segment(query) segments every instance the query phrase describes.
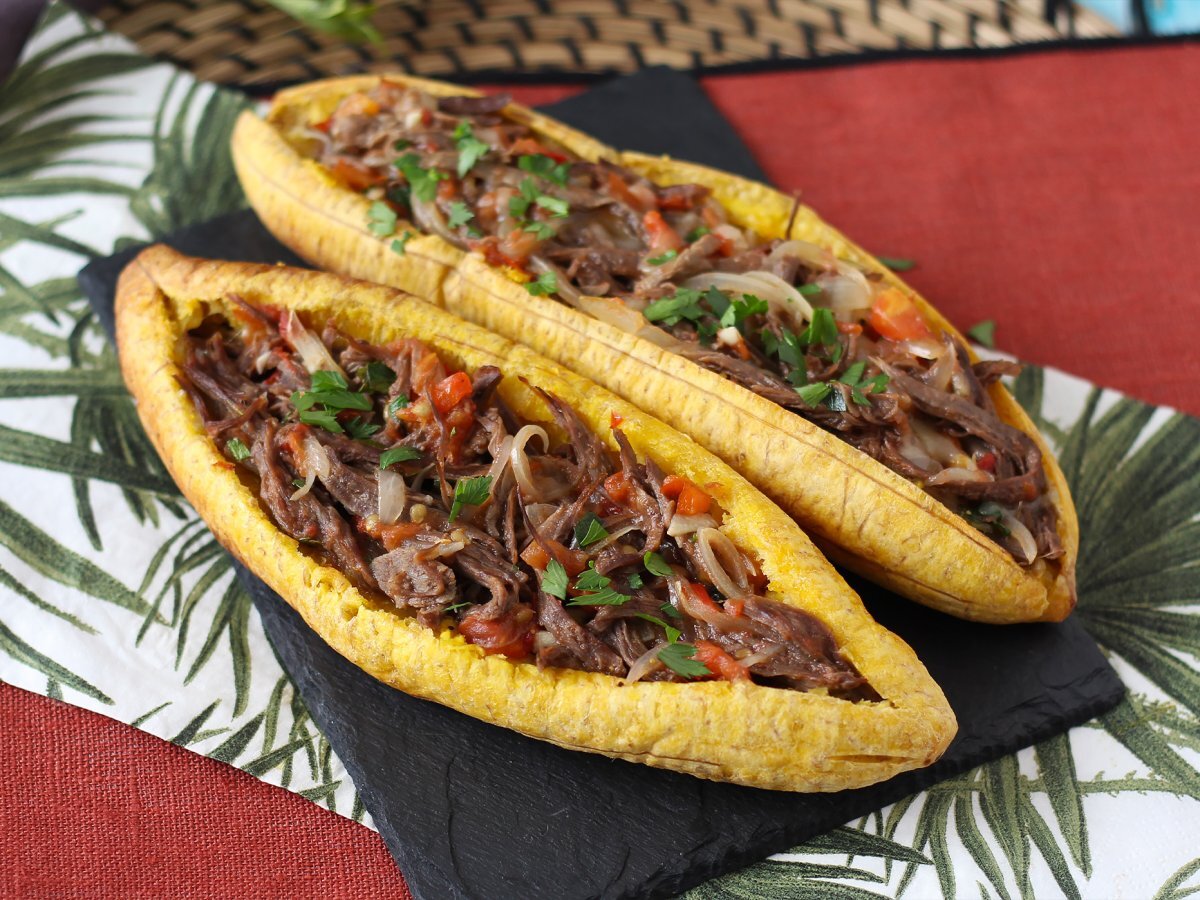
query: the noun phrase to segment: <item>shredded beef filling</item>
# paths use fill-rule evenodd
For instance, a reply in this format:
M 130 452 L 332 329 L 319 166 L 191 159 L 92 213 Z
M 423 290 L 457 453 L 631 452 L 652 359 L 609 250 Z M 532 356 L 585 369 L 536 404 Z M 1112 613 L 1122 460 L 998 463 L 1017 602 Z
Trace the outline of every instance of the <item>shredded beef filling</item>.
M 347 95 L 329 119 L 306 131 L 310 152 L 345 183 L 374 199 L 373 230 L 400 216 L 462 248 L 479 250 L 490 263 L 530 277 L 529 290 L 576 305 L 581 294 L 617 298 L 667 331 L 676 340 L 672 349 L 828 430 L 904 477 L 917 482 L 1007 548 L 1023 565 L 1062 554 L 1040 454 L 1032 443 L 1014 449 L 1014 439 L 993 409 L 985 388 L 1001 376 L 1015 373 L 1011 363 L 970 363 L 964 347 L 936 337 L 904 294 L 821 248 L 798 241 L 767 240 L 729 223 L 727 213 L 703 185 L 659 185 L 608 161 L 586 161 L 503 115 L 506 96 L 437 98 L 385 81 L 367 92 Z
M 826 691 L 848 699 L 878 699 L 818 619 L 767 596 L 756 564 L 719 533 L 720 512 L 701 488 L 639 461 L 619 427 L 612 428 L 620 451 L 614 455 L 560 398 L 532 387 L 545 404 L 563 442 L 551 448 L 545 428 L 520 421 L 496 391 L 503 373 L 488 365 L 469 375 L 450 371 L 428 347 L 411 339 L 373 348 L 326 326 L 319 336 L 289 312 L 278 319 L 232 296 L 230 317 L 213 316 L 186 337 L 181 384 L 225 455 L 254 479 L 263 506 L 278 526 L 369 594 L 386 598 L 431 629 L 449 623 L 486 652 L 638 680 L 746 679 L 783 688 Z M 722 595 L 713 582 L 725 583 L 737 596 Z M 710 555 L 714 540 L 723 553 Z

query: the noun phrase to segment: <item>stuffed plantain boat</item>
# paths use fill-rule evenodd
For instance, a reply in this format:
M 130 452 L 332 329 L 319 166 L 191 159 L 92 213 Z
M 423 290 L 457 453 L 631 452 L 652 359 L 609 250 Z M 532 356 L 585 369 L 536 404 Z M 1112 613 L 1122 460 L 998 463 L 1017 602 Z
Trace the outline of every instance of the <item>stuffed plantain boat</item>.
M 979 362 L 950 324 L 887 269 L 793 199 L 756 183 L 689 163 L 619 152 L 528 109 L 438 82 L 391 76 L 332 79 L 280 93 L 265 121 L 246 112 L 234 132 L 234 160 L 247 195 L 266 226 L 299 254 L 326 269 L 404 288 L 555 359 L 680 429 L 732 465 L 789 511 L 833 559 L 907 596 L 957 616 L 991 622 L 1062 620 L 1074 607 L 1078 526 L 1066 481 L 1037 430 L 997 379 L 1017 368 L 1005 362 Z
M 955 716 L 910 647 L 872 621 L 853 592 L 786 515 L 714 456 L 638 409 L 527 349 L 396 290 L 297 269 L 193 260 L 161 246 L 145 250 L 121 275 L 116 307 L 119 360 L 147 431 L 182 490 L 223 544 L 292 605 L 331 646 L 373 676 L 397 688 L 555 744 L 726 781 L 780 790 L 829 791 L 869 784 L 938 759 L 955 733 Z

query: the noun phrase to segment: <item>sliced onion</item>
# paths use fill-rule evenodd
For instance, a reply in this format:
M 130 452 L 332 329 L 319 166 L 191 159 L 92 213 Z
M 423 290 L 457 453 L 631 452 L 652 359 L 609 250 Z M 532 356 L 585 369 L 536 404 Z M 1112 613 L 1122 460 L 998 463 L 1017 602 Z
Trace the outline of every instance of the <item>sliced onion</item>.
M 528 261 L 530 268 L 539 274 L 550 273 L 555 276 L 556 284 L 555 293 L 564 301 L 570 305 L 582 309 L 580 302 L 582 295 L 578 289 L 573 285 L 563 269 L 541 256 L 537 255 L 531 255 Z
M 614 544 L 622 537 L 627 534 L 634 531 L 640 530 L 642 526 L 635 522 L 631 522 L 619 528 L 612 532 L 602 541 L 594 545 L 589 545 L 588 550 L 589 554 L 594 554 L 605 548 Z
M 959 467 L 946 467 L 926 480 L 926 485 L 932 487 L 952 483 L 980 483 L 994 481 L 994 477 L 989 472 L 979 469 L 970 469 Z
M 785 256 L 792 256 L 798 258 L 809 267 L 824 270 L 833 269 L 838 262 L 830 250 L 809 242 L 794 239 L 781 242 L 768 256 L 768 262 L 774 262 Z
M 529 440 L 535 436 L 541 438 L 543 453 L 549 449 L 549 439 L 545 430 L 538 425 L 524 425 L 512 438 L 509 455 L 514 475 L 522 493 L 523 500 L 528 503 L 549 499 L 543 496 L 543 490 L 538 484 L 533 474 L 525 447 Z
M 325 481 L 330 475 L 330 463 L 325 449 L 316 438 L 308 433 L 302 443 L 302 459 L 297 461 L 305 477 L 305 484 L 291 495 L 290 499 L 294 501 L 308 494 L 318 477 Z
M 770 659 L 782 652 L 784 648 L 782 644 L 776 644 L 766 649 L 747 656 L 738 660 L 739 664 L 748 669 L 753 666 Z
M 430 559 L 451 556 L 466 548 L 466 541 L 443 541 L 434 546 L 425 556 L 426 559 Z
M 282 315 L 280 323 L 280 334 L 293 350 L 298 353 L 305 368 L 311 373 L 322 370 L 337 372 L 345 378 L 345 373 L 333 358 L 322 341 L 302 324 L 294 311 L 289 309 Z
M 383 469 L 378 476 L 378 515 L 380 523 L 384 525 L 390 525 L 398 522 L 404 512 L 407 502 L 407 487 L 403 474 L 389 469 Z
M 947 354 L 947 349 L 944 344 L 929 338 L 920 338 L 903 341 L 897 344 L 897 349 L 915 357 L 928 360 L 936 360 Z
M 950 384 L 951 378 L 955 376 L 957 367 L 955 354 L 945 353 L 938 359 L 925 375 L 925 382 L 936 390 L 944 392 Z
M 254 366 L 255 371 L 259 374 L 263 373 L 271 362 L 274 355 L 272 350 L 265 350 L 255 359 Z
M 711 607 L 695 599 L 691 591 L 682 589 L 681 580 L 672 578 L 669 583 L 669 588 L 672 602 L 681 611 L 692 617 L 708 623 L 722 632 L 738 631 L 761 634 L 766 628 L 746 616 L 735 617 L 724 612 L 717 606 Z
M 667 531 L 668 535 L 672 537 L 677 537 L 690 534 L 706 527 L 715 527 L 716 521 L 709 514 L 687 515 L 675 514 L 672 519 Z
M 524 507 L 530 521 L 535 528 L 539 528 L 551 514 L 559 508 L 556 504 L 542 503 L 532 503 Z
M 855 320 L 859 311 L 872 305 L 872 293 L 871 288 L 862 272 L 847 264 L 838 262 L 836 273 L 817 276 L 815 283 L 821 288 L 823 297 L 827 299 L 829 306 L 835 317 L 841 321 L 850 322 Z
M 414 195 L 410 199 L 414 222 L 423 232 L 435 234 L 455 246 L 461 248 L 465 248 L 465 244 L 461 239 L 448 225 L 439 208 L 432 201 L 423 201 Z
M 557 645 L 557 640 L 550 631 L 540 630 L 535 633 L 534 640 L 534 647 L 535 651 L 545 650 L 553 647 Z
M 953 466 L 965 457 L 960 448 L 954 440 L 938 431 L 922 420 L 915 417 L 909 420 L 915 436 L 920 442 L 928 453 L 943 466 Z
M 727 536 L 714 527 L 698 529 L 696 536 L 696 543 L 701 563 L 714 587 L 727 598 L 734 598 L 743 596 L 749 592 L 749 579 L 744 555 Z
M 1017 543 L 1024 558 L 1023 562 L 1027 565 L 1032 563 L 1037 557 L 1037 544 L 1030 530 L 1014 515 L 1004 508 L 1000 520 L 1004 527 L 1010 531 L 1012 537 Z
M 648 674 L 657 666 L 662 665 L 658 658 L 659 647 L 655 647 L 648 650 L 637 659 L 630 668 L 628 673 L 623 679 L 625 683 L 636 683 Z
M 789 319 L 796 321 L 810 321 L 813 315 L 812 306 L 796 288 L 772 273 L 763 271 L 742 273 L 706 272 L 692 277 L 683 282 L 684 287 L 700 290 L 715 287 L 723 291 L 754 295 L 764 300 L 773 308 Z
M 722 346 L 737 347 L 743 340 L 741 334 L 735 326 L 718 329 L 715 336 L 715 345 Z
M 515 439 L 507 434 L 499 443 L 493 453 L 493 462 L 487 474 L 491 479 L 490 484 L 495 495 L 499 496 L 502 477 L 511 462 L 511 449 Z
M 910 435 L 905 435 L 899 447 L 900 454 L 913 465 L 925 471 L 938 470 L 942 466 L 928 454 L 920 443 Z
M 748 249 L 749 245 L 745 232 L 735 226 L 727 223 L 724 223 L 712 229 L 712 233 L 730 242 L 734 250 L 739 251 Z

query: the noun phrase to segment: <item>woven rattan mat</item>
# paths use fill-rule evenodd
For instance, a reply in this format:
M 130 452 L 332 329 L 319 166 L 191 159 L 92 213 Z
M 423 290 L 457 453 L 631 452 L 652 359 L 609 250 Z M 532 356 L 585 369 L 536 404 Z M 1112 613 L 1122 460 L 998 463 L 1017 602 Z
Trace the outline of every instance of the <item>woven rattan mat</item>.
M 702 69 L 785 59 L 819 59 L 866 53 L 1006 47 L 1052 41 L 1116 36 L 1116 28 L 1099 16 L 1066 0 L 377 0 L 374 21 L 384 40 L 357 45 L 308 29 L 261 0 L 115 0 L 99 12 L 106 26 L 133 39 L 144 52 L 176 62 L 208 80 L 241 85 L 275 84 L 354 72 L 396 70 L 435 77 L 466 79 L 483 75 L 593 75 L 626 72 L 652 65 Z

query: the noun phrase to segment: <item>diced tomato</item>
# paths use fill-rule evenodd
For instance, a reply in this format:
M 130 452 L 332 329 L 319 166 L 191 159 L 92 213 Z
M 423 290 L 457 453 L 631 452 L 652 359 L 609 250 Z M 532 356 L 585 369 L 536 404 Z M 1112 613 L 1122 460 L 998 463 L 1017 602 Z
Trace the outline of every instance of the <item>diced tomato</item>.
M 570 549 L 552 539 L 542 540 L 550 549 L 555 559 L 563 566 L 569 576 L 573 577 L 583 572 L 587 567 L 588 558 L 586 553 Z M 521 559 L 529 565 L 539 571 L 544 571 L 550 560 L 545 549 L 536 541 L 532 541 L 521 553 Z
M 712 612 L 718 613 L 723 612 L 722 608 L 711 598 L 706 587 L 702 584 L 694 582 L 686 582 L 684 588 L 694 602 Z
M 328 133 L 331 127 L 332 121 L 332 116 L 312 125 L 313 128 L 324 133 Z
M 432 389 L 433 401 L 438 411 L 444 415 L 454 408 L 463 400 L 471 395 L 472 389 L 472 383 L 470 377 L 464 372 L 459 371 L 454 373 L 440 381 Z
M 364 92 L 353 92 L 342 99 L 335 110 L 334 117 L 344 117 L 360 115 L 370 117 L 377 115 L 380 110 L 379 104 Z
M 856 322 L 844 322 L 838 321 L 836 325 L 838 332 L 842 334 L 861 335 L 863 331 L 862 325 Z
M 694 660 L 703 663 L 716 677 L 731 681 L 750 680 L 750 672 L 716 643 L 704 640 L 699 640 L 695 642 L 696 649 Z
M 986 451 L 977 458 L 976 463 L 980 469 L 990 472 L 994 472 L 996 465 L 996 455 L 990 451 Z
M 568 157 L 563 154 L 548 148 L 532 137 L 523 137 L 514 142 L 509 149 L 511 155 L 515 156 L 526 155 L 544 155 L 552 159 L 557 163 L 568 162 Z
M 930 330 L 913 301 L 898 289 L 891 288 L 882 292 L 876 299 L 869 314 L 868 323 L 882 337 L 897 341 L 922 338 L 931 336 Z
M 336 160 L 331 168 L 332 173 L 337 180 L 352 190 L 360 192 L 383 182 L 383 178 L 371 170 L 368 166 L 357 160 L 342 157 Z
M 534 621 L 532 610 L 522 604 L 512 615 L 491 619 L 484 619 L 478 614 L 467 614 L 458 624 L 458 630 L 469 642 L 478 646 L 487 654 L 499 654 L 515 660 L 527 657 L 533 648 L 534 635 L 532 626 Z
M 724 605 L 725 611 L 730 615 L 736 617 L 743 615 L 744 609 L 744 601 L 740 598 L 733 598 L 727 600 Z
M 615 473 L 607 478 L 604 483 L 604 489 L 609 498 L 618 504 L 622 504 L 628 501 L 631 491 L 625 472 L 623 470 Z
M 620 427 L 624 420 L 624 417 L 616 413 L 610 413 L 610 429 L 615 429 Z
M 678 250 L 683 247 L 684 242 L 677 232 L 666 222 L 659 210 L 653 209 L 644 214 L 643 221 L 643 226 L 646 232 L 650 251 L 656 254 L 660 254 L 670 250 Z
M 438 182 L 437 187 L 437 198 L 442 201 L 452 201 L 460 195 L 460 182 L 455 178 L 451 177 Z
M 724 224 L 723 220 L 711 204 L 706 204 L 701 210 L 700 214 L 704 225 L 711 230 L 715 230 L 719 225 Z
M 513 258 L 502 252 L 498 239 L 493 236 L 488 236 L 481 240 L 469 243 L 470 249 L 480 252 L 491 267 L 502 268 L 506 267 L 524 271 L 524 261 Z
M 711 506 L 711 497 L 688 479 L 674 475 L 669 475 L 663 483 L 663 494 L 670 499 L 676 499 L 676 511 L 683 515 L 696 515 L 708 512 Z
M 428 109 L 422 110 L 421 119 L 422 125 L 427 127 L 432 124 L 433 116 L 432 111 Z
M 395 550 L 404 541 L 414 536 L 422 530 L 422 524 L 411 523 L 398 523 L 390 525 L 378 525 L 379 539 L 388 551 Z
M 617 172 L 609 171 L 608 176 L 608 193 L 624 204 L 637 211 L 641 211 L 655 204 L 652 196 L 648 203 L 646 197 L 634 192 L 626 181 Z
M 500 252 L 511 261 L 512 265 L 523 268 L 528 257 L 536 251 L 540 244 L 540 240 L 536 235 L 521 228 L 517 228 L 501 239 L 499 246 Z

